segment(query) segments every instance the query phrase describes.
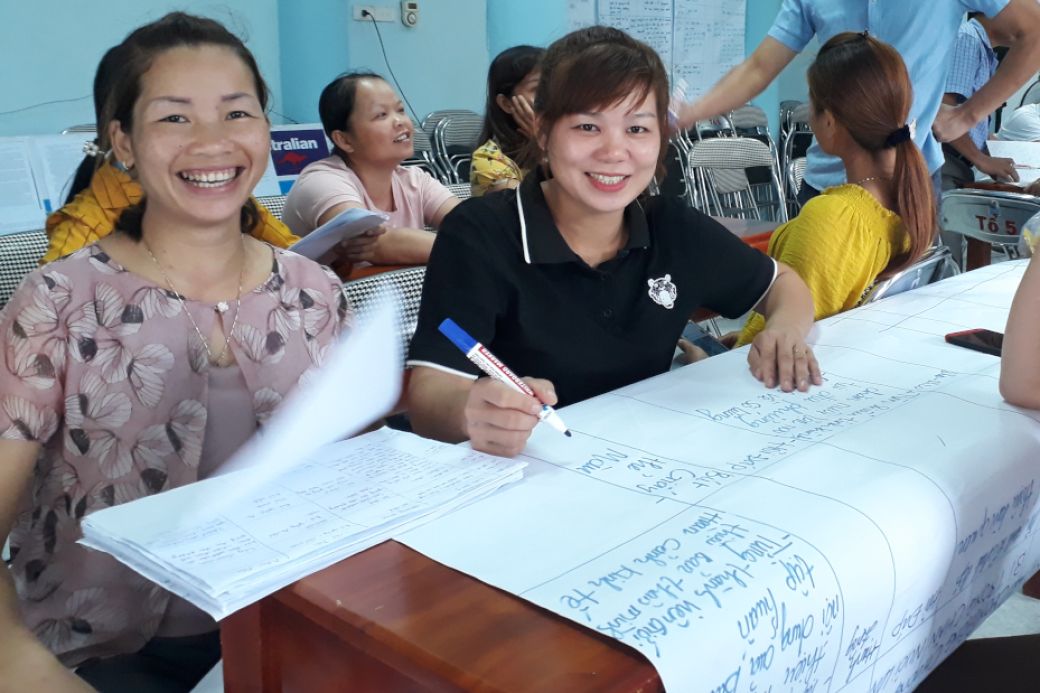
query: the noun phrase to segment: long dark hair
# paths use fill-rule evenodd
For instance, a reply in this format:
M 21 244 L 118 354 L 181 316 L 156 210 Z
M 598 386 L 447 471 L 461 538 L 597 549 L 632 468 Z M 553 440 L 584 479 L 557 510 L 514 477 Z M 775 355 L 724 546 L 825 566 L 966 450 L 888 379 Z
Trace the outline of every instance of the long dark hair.
M 493 138 L 501 150 L 522 168 L 528 168 L 537 161 L 537 153 L 525 135 L 520 132 L 513 117 L 499 106 L 496 97 L 500 94 L 508 98 L 513 95 L 515 88 L 533 71 L 539 68 L 540 60 L 545 53 L 545 49 L 528 45 L 519 45 L 507 49 L 500 53 L 492 62 L 489 69 L 487 83 L 487 96 L 483 129 L 479 141 L 482 143 Z
M 335 130 L 350 132 L 350 119 L 355 108 L 357 87 L 358 82 L 363 79 L 374 79 L 385 81 L 382 76 L 372 72 L 364 71 L 354 71 L 340 74 L 322 90 L 319 100 L 319 114 L 325 134 L 333 144 L 335 153 L 349 166 L 348 154 L 336 145 L 332 135 Z
M 110 149 L 108 130 L 108 122 L 103 120 L 106 98 L 112 90 L 112 86 L 123 60 L 123 43 L 107 50 L 99 62 L 93 82 L 93 95 L 95 119 L 97 134 L 94 141 L 99 154 L 87 154 L 76 169 L 65 204 L 88 186 L 94 173 L 104 160 L 104 153 Z
M 667 113 L 669 98 L 668 77 L 660 57 L 651 47 L 612 27 L 592 26 L 569 33 L 551 44 L 542 59 L 540 80 L 533 108 L 539 116 L 540 135 L 547 137 L 555 123 L 565 116 L 593 110 L 619 102 L 634 94 L 641 100 L 652 94 L 655 102 L 660 140 L 657 174 L 660 179 L 664 174 L 664 162 L 669 136 Z
M 910 251 L 893 258 L 883 274 L 888 276 L 918 260 L 933 242 L 936 228 L 935 204 L 930 176 L 922 155 L 910 136 L 907 121 L 913 98 L 913 91 L 906 67 L 899 53 L 889 45 L 865 34 L 846 32 L 832 37 L 820 50 L 808 73 L 810 99 L 816 112 L 830 111 L 858 145 L 869 152 L 876 152 L 891 147 L 895 147 L 896 159 L 892 183 L 896 200 L 896 212 L 901 218 L 910 240 Z
M 158 56 L 174 48 L 212 45 L 228 48 L 248 67 L 253 77 L 256 94 L 262 109 L 266 112 L 269 92 L 253 56 L 240 39 L 215 20 L 179 12 L 171 12 L 158 20 L 134 30 L 121 44 L 112 50 L 117 51 L 120 59 L 103 104 L 102 114 L 98 121 L 99 130 L 104 125 L 106 132 L 111 121 L 118 121 L 122 132 L 130 133 L 133 125 L 133 109 L 140 95 L 142 77 L 151 67 Z M 116 224 L 116 228 L 138 241 L 141 237 L 141 225 L 147 201 L 143 197 L 141 202 L 124 210 Z M 250 196 L 243 206 L 240 220 L 242 233 L 248 233 L 260 221 L 260 212 Z

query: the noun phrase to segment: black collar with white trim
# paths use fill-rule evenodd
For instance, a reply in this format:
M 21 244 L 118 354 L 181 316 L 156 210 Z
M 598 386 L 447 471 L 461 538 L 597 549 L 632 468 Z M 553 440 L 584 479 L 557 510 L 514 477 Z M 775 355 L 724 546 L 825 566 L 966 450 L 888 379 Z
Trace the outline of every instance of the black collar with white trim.
M 530 264 L 556 264 L 572 262 L 583 263 L 581 259 L 569 246 L 556 225 L 544 194 L 541 184 L 545 179 L 540 167 L 536 167 L 525 178 L 517 190 L 516 199 L 525 263 Z M 651 239 L 645 213 L 640 203 L 636 199 L 624 209 L 624 224 L 629 235 L 622 251 L 650 248 Z

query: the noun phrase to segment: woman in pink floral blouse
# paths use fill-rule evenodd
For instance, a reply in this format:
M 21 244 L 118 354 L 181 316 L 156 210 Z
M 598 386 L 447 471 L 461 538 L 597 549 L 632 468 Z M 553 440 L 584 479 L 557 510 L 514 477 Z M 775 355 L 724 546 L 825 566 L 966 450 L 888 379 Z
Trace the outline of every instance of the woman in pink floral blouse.
M 132 172 L 145 192 L 143 203 L 122 215 L 115 234 L 30 274 L 0 316 L 0 537 L 11 536 L 11 569 L 0 571 L 0 666 L 5 686 L 27 691 L 100 690 L 189 690 L 220 655 L 215 623 L 203 613 L 127 569 L 110 557 L 75 544 L 83 517 L 96 510 L 187 484 L 209 475 L 257 427 L 307 370 L 317 365 L 348 319 L 348 307 L 336 276 L 313 262 L 253 239 L 242 231 L 252 227 L 257 211 L 248 198 L 268 162 L 267 90 L 252 56 L 238 39 L 214 21 L 175 12 L 132 33 L 123 43 L 128 59 L 107 103 L 112 120 L 113 157 Z

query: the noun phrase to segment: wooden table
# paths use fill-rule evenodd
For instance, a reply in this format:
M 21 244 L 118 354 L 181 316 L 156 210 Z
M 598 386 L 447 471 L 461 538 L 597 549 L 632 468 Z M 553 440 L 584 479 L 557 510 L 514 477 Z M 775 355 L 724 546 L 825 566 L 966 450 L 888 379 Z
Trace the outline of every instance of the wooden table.
M 664 690 L 655 670 L 643 656 L 621 643 L 574 624 L 522 600 L 441 565 L 391 540 L 302 580 L 229 617 L 221 624 L 225 690 L 230 693 L 263 691 L 278 692 L 366 691 L 391 692 L 427 691 L 592 692 L 651 692 Z

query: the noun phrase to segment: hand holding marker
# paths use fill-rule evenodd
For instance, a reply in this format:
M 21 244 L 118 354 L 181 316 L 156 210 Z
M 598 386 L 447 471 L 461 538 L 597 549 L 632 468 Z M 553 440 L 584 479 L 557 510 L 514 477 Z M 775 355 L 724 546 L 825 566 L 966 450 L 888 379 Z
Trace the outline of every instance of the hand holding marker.
M 480 343 L 475 340 L 452 320 L 447 317 L 439 326 L 439 331 L 449 339 L 482 371 L 493 379 L 501 382 L 512 389 L 532 397 L 536 397 L 534 391 L 521 379 L 493 355 Z M 551 406 L 543 403 L 539 419 L 569 437 L 572 435 L 559 416 Z

